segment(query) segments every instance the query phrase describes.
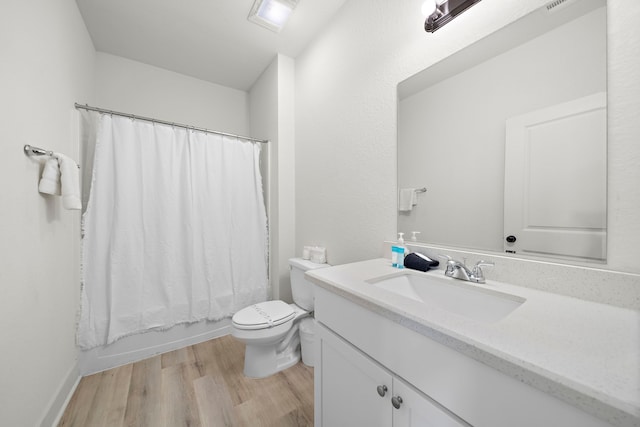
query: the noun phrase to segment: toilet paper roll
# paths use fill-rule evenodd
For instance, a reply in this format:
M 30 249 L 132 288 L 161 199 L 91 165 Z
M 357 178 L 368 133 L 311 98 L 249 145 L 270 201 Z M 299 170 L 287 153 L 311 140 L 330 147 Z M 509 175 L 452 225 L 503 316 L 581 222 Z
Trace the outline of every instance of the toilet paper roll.
M 310 258 L 310 253 L 311 247 L 309 246 L 304 246 L 303 249 L 302 254 L 302 258 L 306 260 L 309 260 Z

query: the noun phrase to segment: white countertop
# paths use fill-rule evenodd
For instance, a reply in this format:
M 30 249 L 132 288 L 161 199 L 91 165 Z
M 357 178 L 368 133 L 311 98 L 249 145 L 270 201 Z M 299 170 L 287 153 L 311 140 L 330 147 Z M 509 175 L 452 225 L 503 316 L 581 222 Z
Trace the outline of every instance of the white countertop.
M 344 297 L 422 334 L 436 340 L 521 381 L 619 426 L 640 426 L 640 312 L 489 280 L 486 285 L 472 284 L 525 298 L 526 302 L 500 321 L 493 323 L 479 322 L 433 307 L 425 308 L 424 304 L 371 285 L 365 281 L 397 272 L 388 259 L 376 259 L 309 271 L 307 275 L 315 284 Z M 443 276 L 442 269 L 419 274 Z

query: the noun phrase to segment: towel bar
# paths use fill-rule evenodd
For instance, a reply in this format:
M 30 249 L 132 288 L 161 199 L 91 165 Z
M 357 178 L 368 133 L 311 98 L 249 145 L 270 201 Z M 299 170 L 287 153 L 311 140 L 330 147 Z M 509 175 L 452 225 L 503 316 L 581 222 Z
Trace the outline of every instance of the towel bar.
M 53 156 L 53 151 L 44 150 L 44 149 L 37 147 L 32 146 L 27 144 L 28 145 L 24 145 L 24 150 L 27 155 L 32 156 L 40 156 L 42 155 Z
M 55 154 L 53 151 L 47 150 L 37 147 L 32 146 L 28 144 L 27 143 L 24 147 L 25 154 L 29 156 L 42 156 L 44 155 L 53 157 Z M 78 165 L 78 168 L 80 168 L 80 165 Z

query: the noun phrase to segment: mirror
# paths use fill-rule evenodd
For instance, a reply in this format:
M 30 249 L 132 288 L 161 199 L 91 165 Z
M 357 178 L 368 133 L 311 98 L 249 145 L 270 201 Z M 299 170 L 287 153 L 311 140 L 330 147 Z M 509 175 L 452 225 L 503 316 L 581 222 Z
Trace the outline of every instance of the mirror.
M 583 262 L 605 262 L 606 255 L 606 2 L 602 0 L 585 0 L 551 3 L 398 84 L 398 228 L 408 241 L 413 231 L 419 231 L 418 242 L 464 249 L 558 258 Z

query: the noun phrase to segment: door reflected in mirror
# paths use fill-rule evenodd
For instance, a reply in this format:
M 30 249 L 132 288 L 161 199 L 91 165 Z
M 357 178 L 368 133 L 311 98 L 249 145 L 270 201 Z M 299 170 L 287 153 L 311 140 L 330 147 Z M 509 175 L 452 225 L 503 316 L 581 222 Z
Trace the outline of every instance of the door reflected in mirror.
M 543 7 L 399 84 L 398 131 L 398 191 L 405 196 L 410 189 L 428 188 L 407 203 L 406 196 L 398 213 L 398 232 L 419 231 L 422 242 L 465 249 L 559 258 L 584 262 L 604 262 L 606 258 L 606 6 L 605 0 L 582 0 L 550 11 Z

